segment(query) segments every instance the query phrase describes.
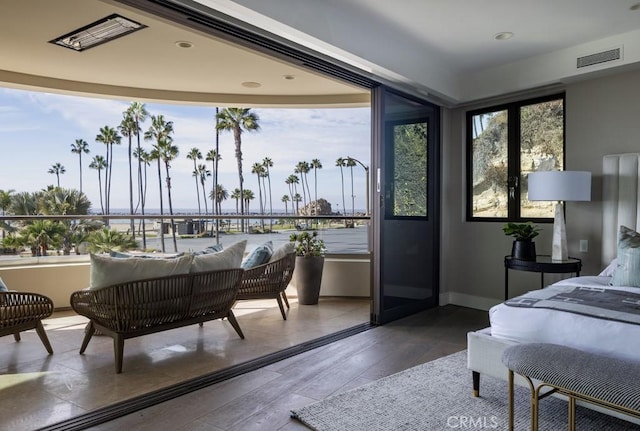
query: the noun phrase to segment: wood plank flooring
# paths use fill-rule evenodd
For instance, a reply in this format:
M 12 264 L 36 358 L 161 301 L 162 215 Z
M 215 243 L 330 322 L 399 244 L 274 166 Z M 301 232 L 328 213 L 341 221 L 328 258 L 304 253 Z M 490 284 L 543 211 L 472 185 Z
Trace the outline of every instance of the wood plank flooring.
M 100 431 L 123 430 L 233 431 L 270 430 L 290 431 L 308 429 L 290 417 L 291 410 L 411 367 L 466 348 L 466 332 L 488 326 L 487 312 L 452 306 L 445 306 L 430 310 L 387 324 L 284 360 L 254 371 L 128 415 L 93 428 Z

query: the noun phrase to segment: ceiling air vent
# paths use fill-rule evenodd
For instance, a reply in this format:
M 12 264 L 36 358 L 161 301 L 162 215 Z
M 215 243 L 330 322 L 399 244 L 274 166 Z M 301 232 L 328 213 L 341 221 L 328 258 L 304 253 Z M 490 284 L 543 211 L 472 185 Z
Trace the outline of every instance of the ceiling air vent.
M 621 59 L 622 48 L 617 48 L 609 50 L 605 51 L 580 57 L 577 58 L 577 68 L 581 68 L 607 62 Z

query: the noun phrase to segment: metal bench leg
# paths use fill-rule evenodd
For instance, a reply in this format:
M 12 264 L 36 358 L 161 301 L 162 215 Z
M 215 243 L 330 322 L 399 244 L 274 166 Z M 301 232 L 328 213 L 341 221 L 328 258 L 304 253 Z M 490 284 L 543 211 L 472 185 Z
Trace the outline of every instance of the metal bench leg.
M 17 333 L 16 331 L 13 335 L 16 342 L 20 342 L 21 341 L 21 337 L 19 331 Z
M 568 430 L 571 431 L 576 431 L 575 422 L 576 400 L 573 396 L 569 396 L 568 405 Z
M 508 431 L 514 431 L 514 372 L 511 370 L 509 370 L 508 375 L 508 403 L 509 407 L 508 420 Z

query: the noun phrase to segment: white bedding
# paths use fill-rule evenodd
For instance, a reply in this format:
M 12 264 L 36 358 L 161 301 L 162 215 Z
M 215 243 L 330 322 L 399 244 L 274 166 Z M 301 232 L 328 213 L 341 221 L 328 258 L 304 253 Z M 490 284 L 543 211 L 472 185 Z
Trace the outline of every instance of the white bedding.
M 489 314 L 491 326 L 491 335 L 498 338 L 519 342 L 543 342 L 560 344 L 598 353 L 637 360 L 640 356 L 640 325 L 606 320 L 563 311 L 539 308 L 525 308 L 505 306 L 503 303 L 490 308 Z M 639 293 L 640 289 L 632 287 L 609 286 L 610 277 L 596 276 L 583 276 L 566 279 L 553 284 L 555 286 L 594 286 L 634 292 Z

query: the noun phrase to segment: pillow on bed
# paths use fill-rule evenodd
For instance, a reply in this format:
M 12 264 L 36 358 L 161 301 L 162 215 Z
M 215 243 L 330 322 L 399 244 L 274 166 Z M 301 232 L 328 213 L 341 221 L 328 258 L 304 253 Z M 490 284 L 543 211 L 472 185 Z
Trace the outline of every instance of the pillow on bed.
M 617 264 L 611 283 L 614 286 L 627 286 L 640 287 L 640 233 L 621 225 L 618 237 Z
M 606 277 L 610 277 L 614 276 L 618 263 L 617 262 L 617 258 L 614 258 L 607 267 L 602 270 L 603 271 L 597 275 L 599 276 Z

